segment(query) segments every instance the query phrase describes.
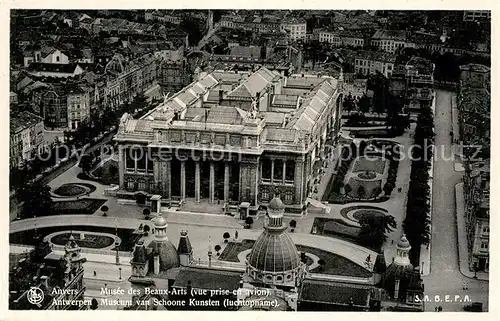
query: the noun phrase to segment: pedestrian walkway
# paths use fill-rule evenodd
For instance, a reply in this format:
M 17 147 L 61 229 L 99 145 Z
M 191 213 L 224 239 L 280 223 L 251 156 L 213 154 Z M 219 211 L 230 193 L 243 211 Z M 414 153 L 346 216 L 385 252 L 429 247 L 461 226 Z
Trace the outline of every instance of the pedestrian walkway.
M 460 271 L 463 275 L 470 278 L 474 278 L 474 272 L 470 271 L 469 266 L 468 260 L 469 256 L 467 245 L 466 229 L 465 222 L 465 211 L 464 188 L 464 183 L 460 183 L 455 185 L 456 207 L 457 225 L 459 257 L 459 261 Z M 489 280 L 489 274 L 484 272 L 477 272 L 477 279 L 484 280 Z

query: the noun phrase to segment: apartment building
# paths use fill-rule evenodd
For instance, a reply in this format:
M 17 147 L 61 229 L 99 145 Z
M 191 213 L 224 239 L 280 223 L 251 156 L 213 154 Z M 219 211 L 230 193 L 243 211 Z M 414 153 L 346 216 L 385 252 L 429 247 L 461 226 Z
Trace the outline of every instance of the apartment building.
M 305 41 L 306 39 L 306 35 L 307 29 L 305 20 L 301 19 L 291 18 L 293 19 L 287 19 L 287 21 L 281 24 L 281 28 L 287 32 L 289 36 L 289 38 L 293 41 L 299 41 L 297 40 Z
M 43 131 L 44 127 L 42 118 L 30 112 L 25 112 L 15 115 L 11 115 L 10 124 L 10 168 L 21 166 L 25 160 L 29 160 L 31 157 L 33 152 L 36 152 L 44 146 L 43 141 Z
M 373 51 L 366 51 L 364 50 L 355 52 L 354 67 L 355 72 L 359 74 L 366 75 L 372 75 L 378 72 L 382 73 L 385 77 L 389 77 L 392 75 L 394 68 L 396 59 L 395 55 L 383 52 Z
M 398 49 L 406 47 L 407 35 L 406 31 L 402 30 L 377 30 L 372 37 L 371 41 L 371 45 L 376 47 L 386 52 L 391 53 L 395 53 Z

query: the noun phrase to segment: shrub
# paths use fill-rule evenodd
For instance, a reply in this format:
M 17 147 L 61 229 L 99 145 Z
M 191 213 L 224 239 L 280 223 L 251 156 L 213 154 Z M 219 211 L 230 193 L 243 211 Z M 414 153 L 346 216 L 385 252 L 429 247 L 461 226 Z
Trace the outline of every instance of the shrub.
M 326 265 L 326 263 L 324 259 L 320 259 L 319 258 L 318 263 L 320 267 L 321 272 L 323 270 L 325 265 Z
M 345 193 L 348 194 L 352 191 L 352 187 L 348 184 L 347 183 L 344 187 Z
M 227 243 L 229 238 L 230 238 L 230 236 L 229 232 L 226 232 L 223 234 L 224 242 Z
M 245 223 L 246 228 L 250 228 L 251 226 L 254 222 L 253 218 L 249 216 L 247 218 L 246 216 Z
M 143 228 L 144 233 L 147 237 L 148 233 L 149 235 L 150 229 L 149 225 L 145 225 Z
M 219 256 L 220 254 L 221 246 L 217 244 L 216 246 L 215 244 L 214 250 L 216 251 L 216 255 Z
M 103 216 L 107 216 L 107 211 L 109 210 L 108 206 L 104 205 L 101 207 L 101 211 L 103 212 Z
M 136 201 L 138 205 L 145 205 L 146 201 L 146 195 L 142 193 L 138 193 L 137 195 L 136 193 Z
M 291 220 L 289 224 L 290 228 L 291 228 L 291 232 L 293 232 L 297 225 L 297 222 L 295 220 Z
M 144 208 L 143 210 L 143 214 L 145 217 L 145 219 L 149 219 L 151 212 L 149 208 Z

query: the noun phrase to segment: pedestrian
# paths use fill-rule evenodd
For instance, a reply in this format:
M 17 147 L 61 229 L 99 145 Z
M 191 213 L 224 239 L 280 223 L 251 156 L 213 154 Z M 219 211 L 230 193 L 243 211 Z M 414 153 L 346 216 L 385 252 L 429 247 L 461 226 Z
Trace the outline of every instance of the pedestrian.
M 466 280 L 465 285 L 465 290 L 468 290 L 468 283 Z
M 442 312 L 443 309 L 442 306 L 439 306 L 438 308 L 438 312 Z
M 465 280 L 463 283 L 463 290 L 466 290 L 466 285 L 467 287 Z
M 438 307 L 436 305 L 435 310 L 435 312 L 438 312 Z
M 96 276 L 96 271 L 93 271 L 93 274 L 95 278 Z

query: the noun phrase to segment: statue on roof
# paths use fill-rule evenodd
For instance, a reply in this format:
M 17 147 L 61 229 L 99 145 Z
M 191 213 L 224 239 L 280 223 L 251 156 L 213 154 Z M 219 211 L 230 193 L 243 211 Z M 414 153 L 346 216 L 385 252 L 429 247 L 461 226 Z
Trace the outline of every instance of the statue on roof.
M 257 106 L 258 104 L 256 99 L 254 99 L 253 101 L 252 99 L 251 107 L 249 115 L 250 120 L 251 119 L 257 119 L 258 112 L 258 108 Z

